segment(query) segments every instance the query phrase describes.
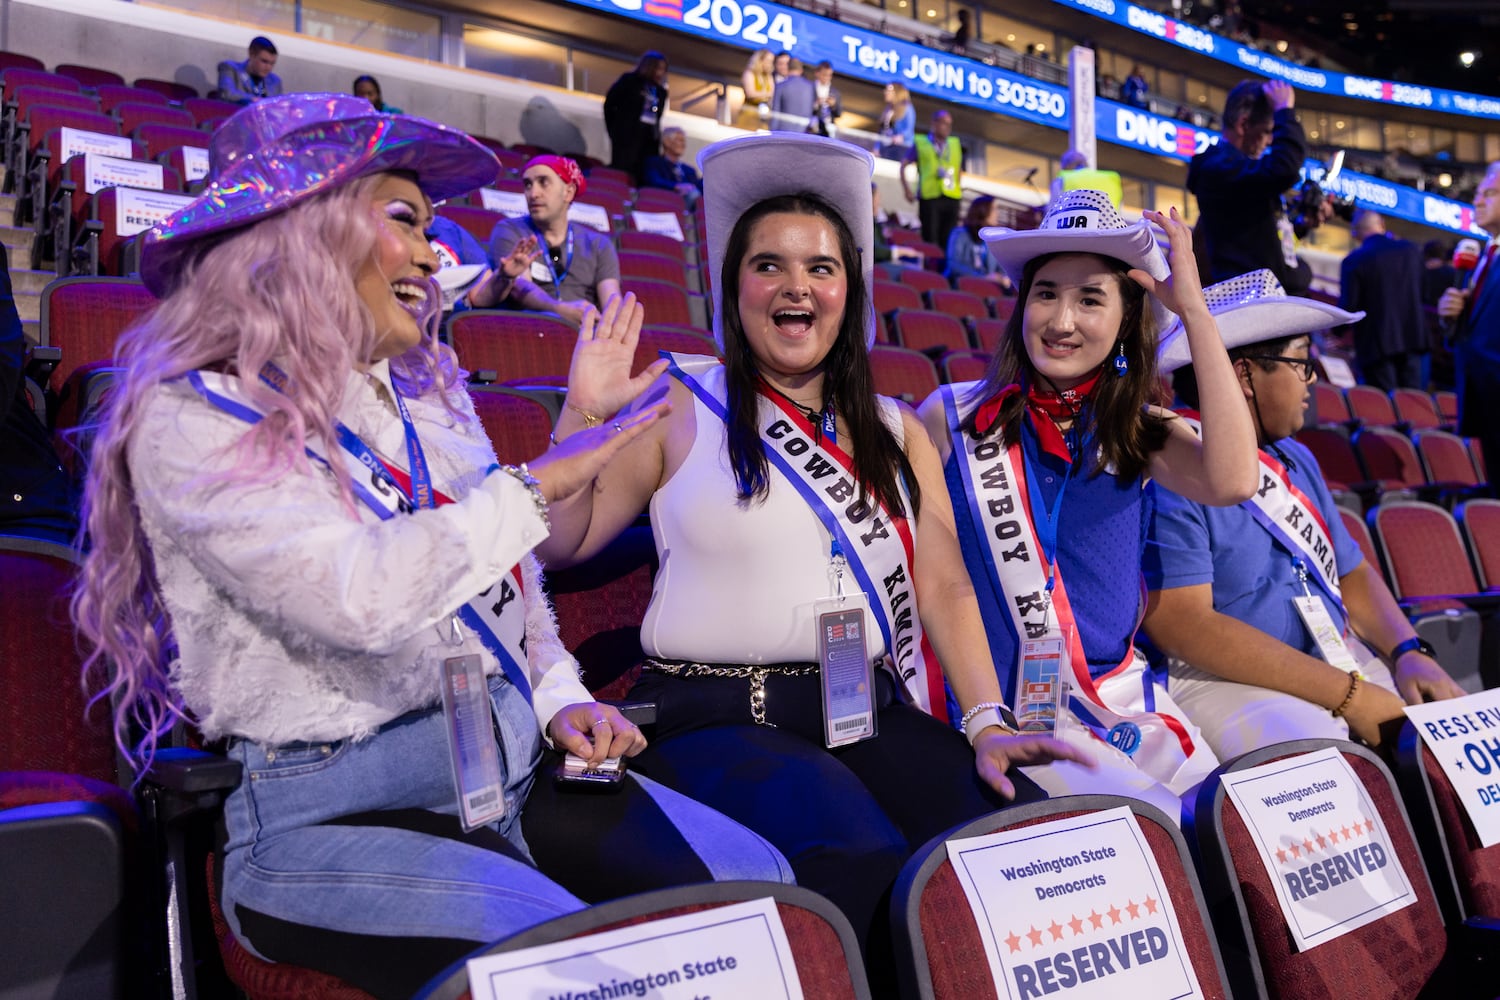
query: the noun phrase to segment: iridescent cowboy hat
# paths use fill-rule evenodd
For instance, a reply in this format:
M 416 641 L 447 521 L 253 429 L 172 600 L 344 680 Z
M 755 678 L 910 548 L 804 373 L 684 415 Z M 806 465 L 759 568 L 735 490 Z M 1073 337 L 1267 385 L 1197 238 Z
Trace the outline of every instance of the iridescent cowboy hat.
M 494 182 L 500 167 L 493 153 L 463 133 L 417 117 L 376 113 L 368 101 L 348 95 L 301 93 L 258 101 L 238 111 L 218 128 L 210 142 L 208 183 L 202 195 L 146 233 L 141 255 L 141 279 L 158 298 L 171 293 L 186 254 L 206 240 L 248 226 L 312 197 L 376 172 L 401 171 L 413 174 L 420 188 L 436 203 Z
M 1258 269 L 1204 288 L 1204 297 L 1227 349 L 1323 330 L 1358 321 L 1364 317 L 1364 312 L 1347 312 L 1330 304 L 1307 298 L 1288 296 L 1271 270 Z M 1188 341 L 1179 318 L 1162 333 L 1158 353 L 1158 371 L 1166 375 L 1191 363 Z
M 810 194 L 828 204 L 850 229 L 859 252 L 867 299 L 866 348 L 875 342 L 875 317 L 873 304 L 874 230 L 871 184 L 874 162 L 869 152 L 844 142 L 816 135 L 787 133 L 733 137 L 711 144 L 699 153 L 698 162 L 702 178 L 714 320 L 713 333 L 722 352 L 723 346 L 722 318 L 724 314 L 722 268 L 730 235 L 741 215 L 760 202 L 776 196 Z
M 1159 245 L 1151 225 L 1144 219 L 1129 224 L 1115 207 L 1108 195 L 1097 190 L 1078 189 L 1065 192 L 1051 204 L 1037 230 L 1017 230 L 1001 227 L 988 227 L 979 231 L 991 254 L 1015 284 L 1020 286 L 1026 264 L 1039 257 L 1056 253 L 1086 253 L 1120 260 L 1147 273 L 1160 282 L 1171 275 L 1167 259 Z M 1159 329 L 1165 328 L 1175 317 L 1157 299 L 1148 295 Z

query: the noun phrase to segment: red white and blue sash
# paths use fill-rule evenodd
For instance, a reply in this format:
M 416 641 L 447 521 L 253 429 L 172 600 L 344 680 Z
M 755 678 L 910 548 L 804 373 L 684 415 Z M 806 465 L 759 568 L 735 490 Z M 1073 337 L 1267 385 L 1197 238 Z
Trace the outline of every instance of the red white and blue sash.
M 893 672 L 916 707 L 946 720 L 943 678 L 936 657 L 924 635 L 916 603 L 912 525 L 906 516 L 893 516 L 882 504 L 861 502 L 850 455 L 825 435 L 818 435 L 810 421 L 787 400 L 765 393 L 761 396 L 772 405 L 760 408 L 760 434 L 769 462 L 803 498 L 839 546 L 858 585 L 868 597 L 873 616 L 883 636 Z M 727 423 L 726 402 L 696 378 L 722 364 L 717 359 L 663 352 L 670 363 L 669 372 L 685 385 L 708 410 Z M 902 487 L 902 498 L 909 511 L 911 502 Z
M 1307 576 L 1314 579 L 1348 621 L 1341 597 L 1340 579 L 1331 532 L 1317 504 L 1293 483 L 1286 468 L 1272 455 L 1261 449 L 1258 453 L 1260 483 L 1255 493 L 1240 505 L 1291 555 L 1302 560 L 1309 568 Z M 1201 437 L 1201 422 L 1193 411 L 1178 411 L 1179 417 Z
M 453 500 L 431 487 L 419 447 L 412 447 L 416 435 L 403 401 L 397 393 L 414 469 L 420 470 L 416 487 L 410 473 L 381 458 L 341 422 L 336 429 L 339 439 L 338 459 L 344 463 L 354 494 L 383 521 L 413 511 L 420 506 L 440 506 Z M 509 680 L 529 699 L 531 694 L 525 648 L 525 611 L 521 571 L 518 564 L 489 588 L 455 612 L 496 657 Z M 188 372 L 187 382 L 210 404 L 253 425 L 264 417 L 244 396 L 237 378 L 210 371 Z M 330 460 L 308 445 L 306 455 L 331 470 Z M 274 378 L 267 378 L 267 384 L 280 391 Z M 412 498 L 415 494 L 425 498 L 421 505 Z
M 976 382 L 941 387 L 947 422 L 965 495 L 964 500 L 981 546 L 981 557 L 996 582 L 1016 636 L 1016 643 L 1049 635 L 1047 569 L 1034 525 L 1020 444 L 1002 445 L 998 433 L 976 439 L 962 430 L 962 422 L 982 400 L 969 400 Z M 1070 710 L 1097 738 L 1108 743 L 1110 730 L 1126 722 L 1138 728 L 1142 739 L 1132 758 L 1140 769 L 1170 787 L 1184 764 L 1200 750 L 1186 725 L 1173 715 L 1155 711 L 1156 692 L 1150 670 L 1140 670 L 1139 683 L 1129 683 L 1127 672 L 1137 659 L 1132 642 L 1123 661 L 1097 678 L 1091 675 L 1060 568 L 1054 570 L 1050 615 L 1058 626 L 1067 628 L 1071 666 Z M 1015 670 L 1016 664 L 996 664 L 998 670 Z

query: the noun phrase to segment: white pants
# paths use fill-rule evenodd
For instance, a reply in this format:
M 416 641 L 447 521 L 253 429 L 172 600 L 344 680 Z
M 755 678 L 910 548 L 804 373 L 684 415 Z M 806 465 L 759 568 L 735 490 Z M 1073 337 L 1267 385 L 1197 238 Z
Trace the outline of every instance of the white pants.
M 1349 739 L 1348 723 L 1332 716 L 1327 709 L 1287 693 L 1226 680 L 1207 673 L 1176 659 L 1169 661 L 1169 684 L 1173 699 L 1201 729 L 1202 735 L 1220 759 L 1227 760 L 1246 752 L 1290 740 L 1312 738 Z M 1346 641 L 1366 680 L 1398 694 L 1393 678 L 1385 665 L 1368 647 L 1351 635 Z
M 1205 740 L 1183 707 L 1158 684 L 1153 688 L 1154 712 L 1176 718 L 1192 742 L 1193 752 L 1183 756 L 1180 749 L 1170 749 L 1176 738 L 1168 739 L 1166 747 L 1148 737 L 1140 753 L 1161 750 L 1150 759 L 1137 760 L 1096 737 L 1070 710 L 1063 713 L 1065 724 L 1056 735 L 1073 746 L 1082 748 L 1096 762 L 1093 769 L 1068 761 L 1021 769 L 1052 796 L 1083 794 L 1114 794 L 1150 802 L 1180 824 L 1183 808 L 1192 809 L 1199 785 L 1219 763 L 1209 741 Z M 1106 704 L 1127 718 L 1145 710 L 1142 701 L 1145 660 L 1137 653 L 1132 664 L 1097 687 Z

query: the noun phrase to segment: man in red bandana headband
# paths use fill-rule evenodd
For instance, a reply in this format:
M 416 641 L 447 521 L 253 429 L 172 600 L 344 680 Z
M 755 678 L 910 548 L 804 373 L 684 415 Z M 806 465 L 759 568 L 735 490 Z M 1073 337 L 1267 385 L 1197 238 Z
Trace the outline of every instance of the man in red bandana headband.
M 492 263 L 506 259 L 516 244 L 534 235 L 543 252 L 517 281 L 509 301 L 523 310 L 555 312 L 574 325 L 580 324 L 586 306 L 597 307 L 620 293 L 618 257 L 609 236 L 568 220 L 568 211 L 575 198 L 586 189 L 586 182 L 576 162 L 565 157 L 544 154 L 528 161 L 522 173 L 529 213 L 526 218 L 508 219 L 498 224 L 490 237 L 489 257 Z

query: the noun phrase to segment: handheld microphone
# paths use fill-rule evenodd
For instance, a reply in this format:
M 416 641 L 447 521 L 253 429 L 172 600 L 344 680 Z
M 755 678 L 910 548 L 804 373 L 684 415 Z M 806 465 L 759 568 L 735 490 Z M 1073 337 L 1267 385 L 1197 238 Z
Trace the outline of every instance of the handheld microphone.
M 1481 253 L 1481 246 L 1477 240 L 1470 238 L 1466 238 L 1459 241 L 1456 245 L 1452 260 L 1452 265 L 1456 271 L 1453 287 L 1462 290 L 1467 287 L 1468 282 L 1478 265 Z
M 1477 240 L 1470 238 L 1464 238 L 1457 243 L 1452 260 L 1452 265 L 1455 270 L 1455 277 L 1451 287 L 1461 291 L 1466 289 L 1480 260 L 1481 246 Z M 1458 317 L 1442 318 L 1439 324 L 1445 340 L 1455 332 Z

